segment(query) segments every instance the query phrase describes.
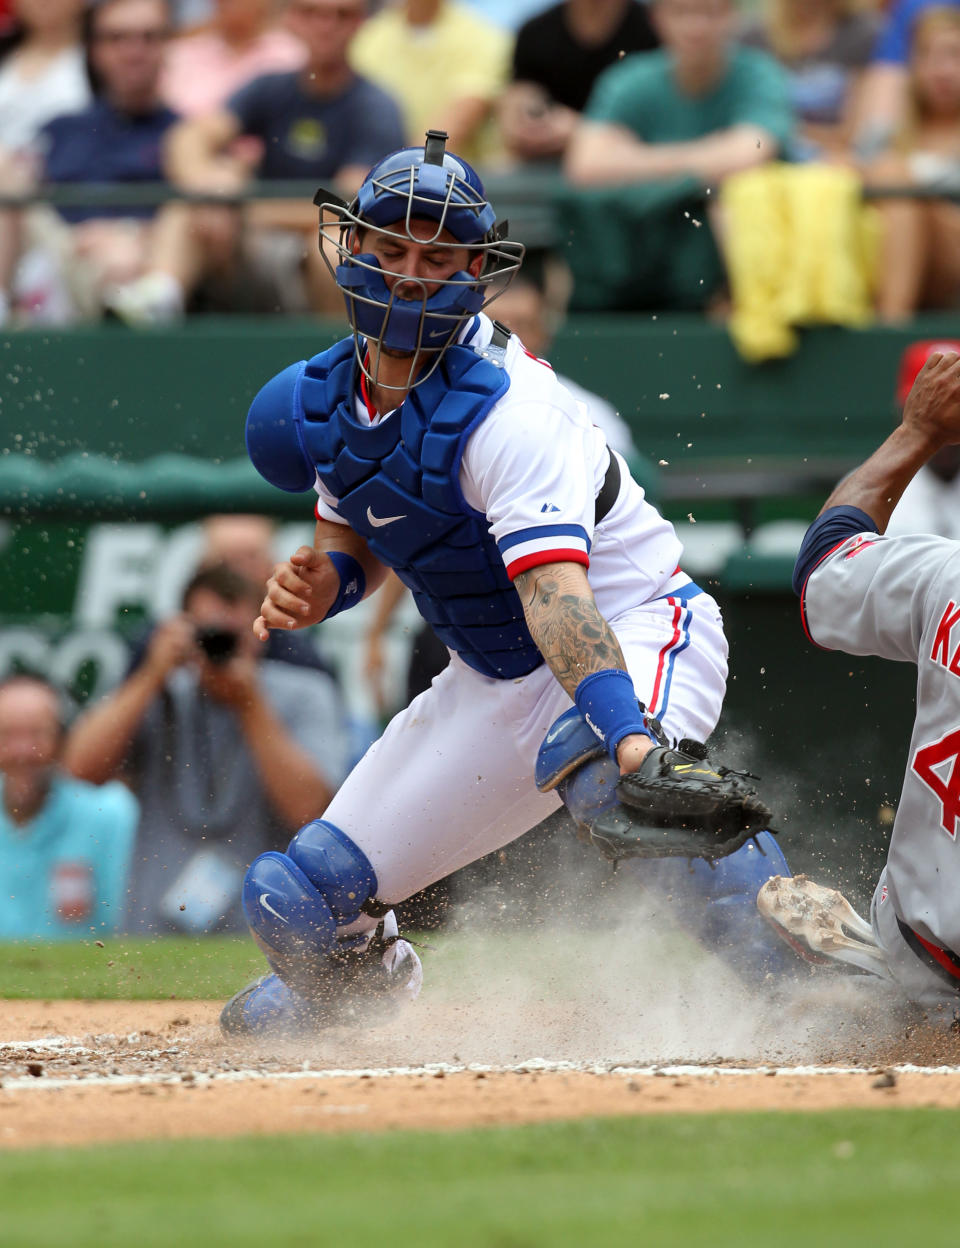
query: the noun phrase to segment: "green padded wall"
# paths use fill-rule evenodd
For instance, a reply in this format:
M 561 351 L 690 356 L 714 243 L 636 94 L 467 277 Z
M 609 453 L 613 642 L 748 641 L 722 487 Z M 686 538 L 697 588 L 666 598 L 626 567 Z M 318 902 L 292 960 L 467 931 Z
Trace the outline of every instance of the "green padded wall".
M 572 319 L 560 332 L 551 355 L 556 368 L 609 398 L 632 426 L 642 451 L 675 467 L 704 458 L 862 453 L 891 419 L 893 386 L 899 352 L 911 339 L 960 333 L 957 317 L 929 318 L 909 329 L 809 330 L 791 358 L 754 367 L 739 360 L 725 331 L 696 317 L 597 316 Z M 0 335 L 0 413 L 3 448 L 49 459 L 74 450 L 136 460 L 171 452 L 218 459 L 241 456 L 245 407 L 261 383 L 287 363 L 325 348 L 343 331 L 337 324 L 301 321 L 198 318 L 179 329 L 133 332 L 117 326 Z

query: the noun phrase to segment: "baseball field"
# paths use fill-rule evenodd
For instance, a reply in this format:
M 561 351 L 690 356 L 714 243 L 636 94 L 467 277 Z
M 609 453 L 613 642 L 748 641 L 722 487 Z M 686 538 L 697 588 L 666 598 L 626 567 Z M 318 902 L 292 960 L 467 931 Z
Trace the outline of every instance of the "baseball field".
M 0 961 L 0 1242 L 6 1248 L 47 1245 L 262 1244 L 560 1245 L 681 1244 L 957 1244 L 955 1177 L 960 1147 L 960 1037 L 904 1011 L 877 980 L 803 968 L 791 984 L 743 986 L 717 961 L 634 915 L 594 932 L 488 926 L 481 940 L 468 923 L 425 939 L 426 987 L 419 1003 L 376 1027 L 344 1028 L 270 1049 L 226 1044 L 215 1025 L 221 1000 L 262 967 L 254 946 L 241 939 L 111 941 L 4 947 Z

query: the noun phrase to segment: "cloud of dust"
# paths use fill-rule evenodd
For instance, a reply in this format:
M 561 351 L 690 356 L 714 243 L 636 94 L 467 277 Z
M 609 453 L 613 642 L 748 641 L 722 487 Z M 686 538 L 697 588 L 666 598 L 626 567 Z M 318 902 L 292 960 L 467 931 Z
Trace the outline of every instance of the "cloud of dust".
M 749 982 L 678 926 L 667 900 L 640 887 L 635 875 L 622 871 L 598 888 L 596 871 L 583 869 L 583 857 L 562 855 L 549 885 L 541 885 L 556 900 L 549 912 L 532 910 L 522 918 L 493 886 L 460 905 L 449 929 L 428 940 L 422 951 L 426 980 L 421 998 L 387 1025 L 348 1035 L 327 1034 L 320 1039 L 323 1061 L 336 1065 L 416 1065 L 433 1062 L 510 1065 L 538 1059 L 604 1065 L 734 1062 L 753 1064 L 869 1061 L 899 1025 L 889 990 L 881 981 L 828 968 L 813 968 L 787 951 L 789 973 Z
M 695 935 L 705 902 L 648 887 L 652 863 L 623 865 L 616 874 L 566 828 L 546 836 L 534 831 L 509 847 L 497 880 L 474 878 L 444 931 L 424 938 L 425 985 L 420 1000 L 389 1023 L 362 1031 L 324 1033 L 310 1053 L 334 1065 L 416 1065 L 433 1062 L 511 1065 L 537 1059 L 600 1065 L 735 1062 L 751 1064 L 869 1063 L 903 1040 L 905 1007 L 892 988 L 875 978 L 832 967 L 812 967 L 795 955 L 759 921 L 727 955 Z M 763 772 L 758 789 L 782 823 L 781 845 L 794 872 L 805 870 L 825 885 L 838 886 L 863 910 L 868 903 L 884 846 L 866 846 L 868 815 L 834 815 L 828 794 L 811 790 L 810 776 L 789 772 L 770 758 L 763 736 L 750 730 L 725 727 L 711 743 L 711 757 L 732 766 Z M 747 936 L 775 951 L 776 971 L 744 973 L 734 967 Z
M 816 741 L 805 743 L 806 748 L 786 761 L 782 741 L 753 728 L 722 722 L 710 742 L 712 759 L 734 767 L 759 774 L 758 791 L 773 813 L 780 843 L 793 873 L 807 872 L 821 884 L 839 888 L 861 914 L 867 912 L 886 854 L 903 769 L 890 776 L 873 773 L 871 762 L 852 747 L 849 758 L 823 757 Z

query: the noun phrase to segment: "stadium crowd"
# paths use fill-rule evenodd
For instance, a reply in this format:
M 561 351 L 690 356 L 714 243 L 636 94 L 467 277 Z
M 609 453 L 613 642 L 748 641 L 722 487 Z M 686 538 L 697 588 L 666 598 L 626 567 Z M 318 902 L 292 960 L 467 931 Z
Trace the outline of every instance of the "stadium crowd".
M 333 185 L 348 198 L 375 159 L 436 127 L 487 176 L 538 175 L 544 218 L 554 222 L 555 249 L 571 269 L 573 309 L 700 310 L 722 317 L 763 283 L 764 254 L 818 214 L 795 210 L 813 186 L 821 214 L 850 216 L 836 234 L 857 240 L 858 306 L 807 308 L 809 318 L 855 323 L 872 314 L 892 324 L 921 311 L 955 306 L 960 275 L 960 6 L 948 0 L 787 0 L 522 0 L 0 0 L 0 324 L 29 327 L 114 315 L 133 325 L 164 323 L 203 311 L 340 313 L 340 301 L 316 248 L 316 211 L 303 188 Z M 76 200 L 77 183 L 121 185 L 113 199 Z M 171 200 L 135 194 L 137 183 L 169 188 Z M 818 181 L 783 176 L 784 169 L 822 172 Z M 744 213 L 768 222 L 760 233 L 744 223 Z M 822 261 L 849 267 L 850 255 Z

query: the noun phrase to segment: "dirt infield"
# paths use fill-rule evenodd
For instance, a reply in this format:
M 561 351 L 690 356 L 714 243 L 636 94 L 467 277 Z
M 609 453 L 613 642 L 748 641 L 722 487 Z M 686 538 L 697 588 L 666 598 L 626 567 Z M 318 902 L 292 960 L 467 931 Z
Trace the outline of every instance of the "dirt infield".
M 437 1005 L 408 1023 L 355 1035 L 330 1033 L 321 1043 L 272 1052 L 228 1045 L 216 1030 L 218 1004 L 202 1002 L 6 1002 L 0 1003 L 0 1148 L 16 1148 L 125 1140 L 257 1133 L 454 1128 L 602 1115 L 741 1110 L 816 1110 L 839 1107 L 939 1106 L 960 1109 L 960 1039 L 940 1029 L 909 1026 L 851 1057 L 838 1051 L 832 1064 L 757 1065 L 743 1060 L 637 1063 L 555 1058 L 489 1064 L 449 1048 L 450 1038 L 464 1049 L 463 1006 Z M 426 1062 L 410 1061 L 419 1051 Z

